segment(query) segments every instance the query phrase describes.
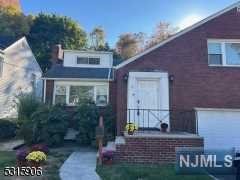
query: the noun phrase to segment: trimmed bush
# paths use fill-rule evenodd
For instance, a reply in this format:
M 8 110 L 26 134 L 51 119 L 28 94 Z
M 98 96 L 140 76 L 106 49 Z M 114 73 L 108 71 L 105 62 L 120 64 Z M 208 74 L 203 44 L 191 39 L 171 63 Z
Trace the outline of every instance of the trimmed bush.
M 98 123 L 99 113 L 98 107 L 97 107 L 95 103 L 89 100 L 82 100 L 80 104 L 78 105 L 75 116 L 74 115 L 74 120 L 78 122 L 78 127 L 79 133 L 76 140 L 81 145 L 91 145 L 93 140 L 94 142 L 95 140 L 95 129 Z
M 7 120 L 0 119 L 0 140 L 2 140 L 12 138 L 16 136 L 16 133 L 17 127 L 16 123 L 11 121 Z
M 113 140 L 115 137 L 115 117 L 113 112 L 111 106 L 101 107 L 102 108 L 97 107 L 95 103 L 91 101 L 87 100 L 82 101 L 77 108 L 76 115 L 75 113 L 74 120 L 78 123 L 78 127 L 79 133 L 77 137 L 77 142 L 81 145 L 90 145 L 94 147 L 96 146 L 96 135 L 95 130 L 98 125 L 99 121 L 100 113 L 103 117 L 104 121 L 104 131 L 105 129 L 104 136 L 104 141 L 105 143 L 110 140 Z
M 111 105 L 106 106 L 103 110 L 101 110 L 102 117 L 103 115 L 104 125 L 104 143 L 107 143 L 107 141 L 111 141 L 115 139 L 116 133 L 116 117 L 114 113 Z
M 33 140 L 34 143 L 45 143 L 49 146 L 59 146 L 63 144 L 65 134 L 67 133 L 68 125 L 68 116 L 63 106 L 57 105 L 55 106 L 43 106 L 36 111 L 32 116 Z

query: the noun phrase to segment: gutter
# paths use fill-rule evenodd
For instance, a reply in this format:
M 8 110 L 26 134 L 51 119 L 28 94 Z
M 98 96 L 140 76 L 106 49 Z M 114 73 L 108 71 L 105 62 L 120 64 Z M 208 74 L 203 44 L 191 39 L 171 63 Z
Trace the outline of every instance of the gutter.
M 109 68 L 108 77 L 108 81 L 110 81 L 111 71 L 112 73 L 112 68 Z
M 47 80 L 65 80 L 72 81 L 70 80 L 74 81 L 78 81 L 76 80 L 81 81 L 109 81 L 107 80 L 112 81 L 114 80 L 110 78 L 103 79 L 99 79 L 95 78 L 97 79 L 83 78 L 51 78 L 43 77 L 40 79 Z

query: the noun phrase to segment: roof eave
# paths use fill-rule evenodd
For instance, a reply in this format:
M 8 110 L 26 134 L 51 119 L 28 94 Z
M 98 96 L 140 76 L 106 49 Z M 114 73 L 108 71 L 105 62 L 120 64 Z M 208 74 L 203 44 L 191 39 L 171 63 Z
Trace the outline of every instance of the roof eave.
M 103 79 L 99 78 L 60 78 L 46 77 L 42 77 L 43 80 L 68 80 L 73 81 L 77 80 L 86 81 L 111 81 L 115 80 L 113 78 L 107 79 L 109 78 L 101 78 Z

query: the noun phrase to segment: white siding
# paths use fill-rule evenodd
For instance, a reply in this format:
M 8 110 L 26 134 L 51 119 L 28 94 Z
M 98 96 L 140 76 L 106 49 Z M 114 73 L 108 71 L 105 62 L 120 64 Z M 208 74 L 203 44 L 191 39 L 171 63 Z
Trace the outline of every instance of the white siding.
M 33 73 L 36 78 L 35 84 L 35 88 L 34 90 L 36 95 L 40 100 L 42 97 L 42 86 L 43 86 L 41 78 L 42 72 L 28 44 L 25 38 L 23 38 L 4 50 L 4 54 L 3 73 L 2 77 L 0 77 L 0 118 L 9 117 L 17 117 L 16 106 L 16 97 L 19 93 L 32 92 L 33 90 L 32 85 Z
M 92 67 L 97 68 L 95 67 L 104 68 L 111 68 L 112 66 L 113 61 L 113 57 L 112 53 L 106 52 L 102 52 L 92 51 L 94 52 L 88 51 L 85 52 L 81 51 L 75 51 L 65 50 L 64 53 L 64 66 L 67 67 Z M 100 59 L 100 65 L 87 65 L 77 64 L 77 57 L 99 57 Z

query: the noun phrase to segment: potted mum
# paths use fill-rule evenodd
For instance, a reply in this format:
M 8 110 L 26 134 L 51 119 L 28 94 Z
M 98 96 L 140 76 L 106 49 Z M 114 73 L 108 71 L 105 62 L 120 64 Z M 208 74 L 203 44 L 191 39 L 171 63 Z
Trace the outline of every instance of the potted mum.
M 108 165 L 112 165 L 113 161 L 114 153 L 113 151 L 105 151 L 105 153 L 104 151 L 102 155 L 103 159 L 103 164 Z
M 133 135 L 136 130 L 138 130 L 137 126 L 133 123 L 128 123 L 126 126 L 126 131 L 127 131 L 129 135 Z
M 26 159 L 31 167 L 38 167 L 42 164 L 47 160 L 47 157 L 45 153 L 41 151 L 33 151 L 27 155 Z
M 26 164 L 26 158 L 29 153 L 29 150 L 25 148 L 19 150 L 17 150 L 16 155 L 16 157 L 18 166 L 22 167 L 20 166 L 26 166 L 27 162 Z

